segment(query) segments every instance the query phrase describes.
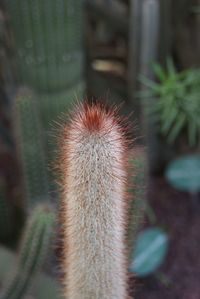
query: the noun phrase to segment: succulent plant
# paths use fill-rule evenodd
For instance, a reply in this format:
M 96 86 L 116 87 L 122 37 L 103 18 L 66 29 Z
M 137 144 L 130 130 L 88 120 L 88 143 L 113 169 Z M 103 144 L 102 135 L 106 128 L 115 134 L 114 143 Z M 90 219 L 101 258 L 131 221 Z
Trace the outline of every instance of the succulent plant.
M 115 112 L 107 110 L 100 104 L 82 104 L 76 108 L 68 125 L 64 125 L 61 135 L 61 152 L 60 169 L 62 177 L 61 184 L 63 191 L 61 210 L 61 222 L 63 230 L 63 257 L 62 266 L 64 274 L 65 297 L 69 299 L 81 298 L 106 299 L 122 299 L 127 298 L 127 257 L 125 253 L 125 225 L 127 218 L 126 180 L 127 176 L 127 143 L 123 126 Z
M 42 272 L 37 274 L 34 280 L 33 286 L 30 291 L 27 295 L 30 293 L 31 297 L 33 296 L 34 298 L 41 299 L 47 298 L 50 299 L 62 299 L 61 291 L 61 287 L 59 283 L 54 279 L 47 274 Z M 12 268 L 17 266 L 17 258 L 16 254 L 12 251 L 4 247 L 0 247 L 0 280 L 1 282 L 6 280 L 6 278 L 10 276 L 10 272 L 14 270 Z
M 166 138 L 169 143 L 173 143 L 184 131 L 187 137 L 187 141 L 190 146 L 195 146 L 199 143 L 200 129 L 200 122 L 199 118 L 200 110 L 200 69 L 192 69 L 180 72 L 177 71 L 171 59 L 169 59 L 167 63 L 167 69 L 164 68 L 158 64 L 154 65 L 155 74 L 159 82 L 154 82 L 144 77 L 141 78 L 142 82 L 147 86 L 149 90 L 145 96 L 150 97 L 156 97 L 157 101 L 151 106 L 149 104 L 149 110 L 153 119 L 157 124 L 160 132 Z
M 39 205 L 34 211 L 26 227 L 22 242 L 21 241 L 20 251 L 15 272 L 10 280 L 4 288 L 0 295 L 0 299 L 20 299 L 24 297 L 27 292 L 30 288 L 36 276 L 40 271 L 47 254 L 52 236 L 54 220 L 54 214 L 47 205 Z

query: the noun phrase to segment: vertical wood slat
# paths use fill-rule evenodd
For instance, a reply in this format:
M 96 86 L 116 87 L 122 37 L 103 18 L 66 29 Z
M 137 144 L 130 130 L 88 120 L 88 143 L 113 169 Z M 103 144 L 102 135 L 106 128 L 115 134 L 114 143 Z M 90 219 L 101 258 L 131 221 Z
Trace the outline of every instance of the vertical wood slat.
M 141 33 L 141 47 L 140 64 L 139 73 L 148 78 L 153 79 L 154 77 L 152 70 L 152 63 L 156 61 L 158 57 L 158 43 L 160 20 L 160 11 L 159 2 L 156 0 L 144 0 L 142 4 L 142 10 Z M 148 111 L 149 105 L 153 105 L 156 99 L 154 98 L 148 98 L 148 104 L 147 99 L 143 100 L 141 98 L 141 110 L 140 121 L 142 128 L 143 135 L 145 136 L 145 143 L 147 143 L 149 162 L 149 168 L 151 171 L 158 162 L 159 152 L 159 142 L 155 132 L 156 130 L 151 118 L 148 115 Z M 140 89 L 144 91 L 147 90 L 145 86 L 141 84 Z
M 171 40 L 172 34 L 172 20 L 171 16 L 172 0 L 163 0 L 159 2 L 160 8 L 160 21 L 159 28 L 160 26 L 159 32 L 158 51 L 158 59 L 160 63 L 164 64 L 166 63 L 166 59 L 170 54 L 171 49 L 172 45 L 172 38 Z
M 142 1 L 140 0 L 131 0 L 130 3 L 129 27 L 128 44 L 128 93 L 129 99 L 133 98 L 134 91 L 136 90 L 137 82 L 138 67 L 139 67 L 138 63 L 138 59 L 140 50 L 140 46 L 141 40 L 140 42 L 141 30 L 141 17 Z
M 159 27 L 160 23 L 159 16 L 159 4 L 157 0 L 144 0 L 142 4 L 142 10 L 141 33 L 141 45 L 140 68 L 140 73 L 145 76 L 152 78 L 153 77 L 152 70 L 152 62 L 156 61 L 158 53 L 158 45 Z

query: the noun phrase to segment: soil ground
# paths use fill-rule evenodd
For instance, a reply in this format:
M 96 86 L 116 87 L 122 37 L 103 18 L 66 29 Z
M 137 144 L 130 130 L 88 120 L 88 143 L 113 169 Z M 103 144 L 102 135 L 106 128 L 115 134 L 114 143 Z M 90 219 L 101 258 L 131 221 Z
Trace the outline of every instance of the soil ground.
M 168 231 L 170 238 L 170 247 L 165 261 L 158 273 L 142 279 L 130 278 L 131 290 L 134 284 L 134 292 L 130 290 L 131 295 L 136 299 L 200 299 L 200 198 L 194 203 L 187 193 L 177 191 L 170 187 L 163 178 L 151 178 L 149 186 L 149 200 L 150 204 L 154 210 L 157 218 L 157 223 L 163 227 Z M 149 226 L 148 220 L 145 220 L 144 226 L 147 227 Z

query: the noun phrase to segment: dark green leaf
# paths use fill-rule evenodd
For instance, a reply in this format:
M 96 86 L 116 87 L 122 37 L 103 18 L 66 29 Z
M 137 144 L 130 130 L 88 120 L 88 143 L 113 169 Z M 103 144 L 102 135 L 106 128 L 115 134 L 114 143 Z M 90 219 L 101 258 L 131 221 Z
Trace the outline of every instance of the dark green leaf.
M 145 85 L 145 86 L 150 88 L 151 89 L 155 92 L 158 92 L 159 90 L 159 85 L 153 81 L 149 79 L 142 75 L 140 75 L 139 78 L 140 82 Z
M 168 133 L 168 132 L 175 121 L 177 116 L 177 109 L 173 108 L 175 109 L 172 108 L 168 116 L 168 118 L 165 118 L 162 126 L 161 127 L 161 132 L 165 134 Z
M 148 275 L 157 270 L 164 260 L 167 252 L 169 240 L 167 235 L 162 229 L 158 227 L 154 227 L 146 230 L 140 233 L 136 241 L 136 244 L 133 256 L 133 260 L 130 267 L 130 271 L 134 273 L 138 276 L 144 276 Z
M 177 75 L 176 68 L 175 67 L 172 59 L 168 57 L 167 60 L 167 69 L 169 73 L 170 76 L 175 77 Z
M 166 80 L 166 74 L 164 70 L 161 66 L 160 64 L 154 64 L 153 67 L 154 72 L 157 77 L 161 82 Z
M 184 190 L 182 191 L 196 192 L 200 191 L 200 156 L 198 155 L 194 156 L 190 155 L 187 155 L 175 160 L 168 165 L 166 172 L 166 177 L 170 184 L 177 189 Z
M 195 146 L 196 142 L 197 134 L 197 127 L 194 121 L 192 120 L 191 119 L 188 123 L 188 137 L 190 146 Z
M 184 114 L 179 114 L 178 116 L 175 124 L 171 130 L 171 131 L 168 136 L 168 140 L 170 143 L 174 141 L 176 139 L 180 132 L 183 128 L 185 124 L 186 118 Z

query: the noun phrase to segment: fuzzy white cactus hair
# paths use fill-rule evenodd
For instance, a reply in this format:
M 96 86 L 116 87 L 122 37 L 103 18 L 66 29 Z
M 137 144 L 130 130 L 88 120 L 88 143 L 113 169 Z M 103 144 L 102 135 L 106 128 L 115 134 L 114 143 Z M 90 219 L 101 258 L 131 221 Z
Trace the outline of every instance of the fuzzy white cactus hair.
M 64 274 L 65 295 L 66 299 L 127 299 L 127 260 L 125 240 L 125 233 L 127 217 L 127 152 L 127 141 L 124 127 L 115 109 L 108 110 L 102 104 L 80 104 L 75 109 L 68 124 L 63 126 L 61 137 L 61 150 L 60 167 L 62 178 L 62 186 L 61 223 L 63 230 L 63 253 L 62 266 Z

